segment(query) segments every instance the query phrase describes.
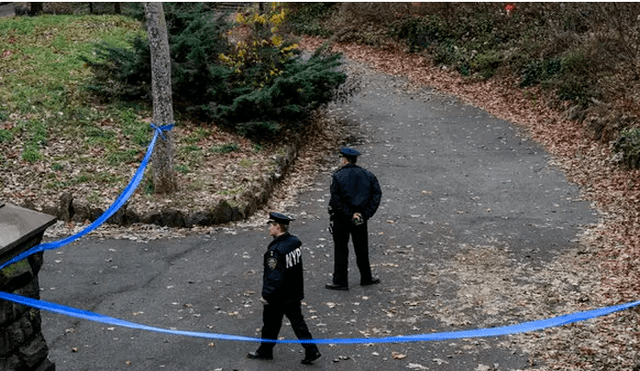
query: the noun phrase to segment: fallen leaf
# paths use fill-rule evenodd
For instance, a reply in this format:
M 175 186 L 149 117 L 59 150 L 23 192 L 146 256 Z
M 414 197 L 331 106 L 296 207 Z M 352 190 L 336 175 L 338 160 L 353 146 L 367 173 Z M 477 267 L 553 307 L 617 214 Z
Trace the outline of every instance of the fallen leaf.
M 415 370 L 428 370 L 428 367 L 426 367 L 422 365 L 413 363 L 409 363 L 407 366 L 407 368 Z
M 392 358 L 395 359 L 400 360 L 398 359 L 403 359 L 407 357 L 407 355 L 398 353 L 396 352 L 392 352 Z

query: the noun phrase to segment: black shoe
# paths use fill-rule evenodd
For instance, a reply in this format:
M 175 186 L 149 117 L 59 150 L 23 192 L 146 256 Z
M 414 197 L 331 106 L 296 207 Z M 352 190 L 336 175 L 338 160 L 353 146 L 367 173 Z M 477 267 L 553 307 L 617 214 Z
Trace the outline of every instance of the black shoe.
M 319 351 L 317 350 L 312 352 L 308 352 L 305 354 L 305 358 L 301 361 L 302 364 L 309 365 L 313 363 L 313 361 L 314 361 L 321 357 L 321 355 Z
M 348 286 L 341 285 L 337 285 L 332 283 L 328 284 L 326 284 L 325 287 L 326 289 L 335 290 L 347 291 L 348 290 Z
M 379 278 L 373 278 L 369 281 L 363 282 L 361 282 L 361 286 L 367 286 L 379 284 L 381 282 Z
M 274 359 L 273 358 L 272 354 L 266 354 L 262 353 L 259 351 L 254 351 L 256 352 L 251 352 L 247 354 L 247 358 L 252 359 L 270 360 Z

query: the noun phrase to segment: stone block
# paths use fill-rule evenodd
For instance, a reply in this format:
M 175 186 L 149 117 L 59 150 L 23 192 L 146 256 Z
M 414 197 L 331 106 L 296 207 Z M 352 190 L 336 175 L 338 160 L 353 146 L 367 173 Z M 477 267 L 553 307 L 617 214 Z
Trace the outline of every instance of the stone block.
M 44 252 L 39 252 L 29 256 L 27 259 L 30 265 L 34 276 L 37 276 L 41 267 L 42 267 L 44 254 L 42 253 Z
M 71 218 L 72 221 L 81 223 L 90 218 L 90 208 L 87 203 L 80 200 L 74 199 L 71 204 L 71 208 L 72 208 L 74 212 Z
M 48 348 L 45 340 L 42 334 L 38 333 L 33 339 L 19 349 L 19 355 L 21 359 L 27 367 L 28 369 L 32 369 L 42 363 L 47 358 L 48 352 Z
M 23 369 L 19 358 L 17 355 L 13 355 L 8 357 L 4 357 L 0 356 L 0 370 L 18 370 Z
M 12 352 L 26 341 L 24 334 L 20 327 L 20 322 L 13 322 L 9 326 L 0 329 L 0 357 L 8 357 Z
M 213 224 L 212 216 L 211 212 L 207 211 L 198 211 L 185 216 L 185 225 L 188 227 L 194 226 L 196 225 L 205 226 Z
M 161 212 L 156 210 L 150 210 L 143 215 L 142 219 L 142 223 L 149 224 L 153 224 L 160 225 L 161 221 Z
M 173 209 L 166 209 L 161 212 L 161 220 L 162 226 L 177 227 L 185 227 L 185 218 L 183 212 Z
M 36 275 L 31 281 L 19 288 L 13 291 L 15 294 L 35 299 L 39 299 L 40 290 L 38 277 Z
M 5 300 L 0 300 L 0 328 L 8 326 L 9 322 L 14 321 L 17 317 L 16 312 L 15 303 Z
M 72 194 L 68 193 L 63 193 L 59 199 L 59 205 L 57 217 L 60 220 L 66 221 L 70 221 L 74 213 L 72 205 L 73 199 Z
M 4 291 L 10 291 L 14 289 L 25 285 L 33 279 L 34 275 L 31 266 L 27 260 L 25 259 L 10 265 L 0 270 L 0 289 Z
M 128 204 L 128 202 L 127 202 L 115 212 L 112 216 L 107 219 L 106 223 L 120 225 L 125 225 L 126 223 L 126 212 Z
M 19 326 L 20 330 L 25 338 L 31 338 L 34 334 L 35 330 L 32 321 L 34 314 L 31 310 L 24 313 L 22 317 L 17 322 Z M 38 322 L 36 320 L 36 325 Z
M 213 213 L 213 219 L 215 224 L 223 224 L 232 221 L 233 215 L 233 209 L 226 200 L 221 200 L 214 210 Z
M 55 371 L 55 364 L 48 359 L 45 359 L 34 371 Z

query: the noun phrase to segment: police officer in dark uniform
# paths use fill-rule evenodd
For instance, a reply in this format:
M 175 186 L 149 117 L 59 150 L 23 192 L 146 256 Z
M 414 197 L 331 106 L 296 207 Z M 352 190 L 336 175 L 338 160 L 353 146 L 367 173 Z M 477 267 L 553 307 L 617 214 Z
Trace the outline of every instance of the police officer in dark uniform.
M 374 215 L 378 208 L 381 200 L 381 189 L 377 179 L 374 174 L 356 164 L 359 152 L 351 148 L 342 148 L 339 153 L 342 158 L 342 165 L 333 175 L 330 190 L 331 196 L 329 204 L 330 226 L 334 243 L 334 266 L 333 281 L 325 286 L 327 289 L 338 290 L 348 290 L 348 243 L 351 236 L 362 286 L 374 285 L 380 283 L 380 279 L 373 277 L 369 261 L 367 221 Z
M 282 324 L 283 316 L 286 315 L 290 322 L 295 335 L 301 340 L 313 340 L 312 336 L 303 318 L 301 307 L 301 301 L 304 297 L 303 288 L 303 273 L 301 241 L 288 232 L 289 222 L 295 219 L 279 213 L 270 213 L 269 225 L 270 223 L 269 233 L 273 238 L 264 256 L 264 268 L 262 296 L 265 302 L 263 316 L 262 339 L 276 340 Z M 273 349 L 276 343 L 263 341 L 255 352 L 248 353 L 247 357 L 253 359 L 273 359 Z M 311 364 L 321 356 L 317 345 L 313 343 L 302 343 L 305 350 L 305 357 L 300 363 Z

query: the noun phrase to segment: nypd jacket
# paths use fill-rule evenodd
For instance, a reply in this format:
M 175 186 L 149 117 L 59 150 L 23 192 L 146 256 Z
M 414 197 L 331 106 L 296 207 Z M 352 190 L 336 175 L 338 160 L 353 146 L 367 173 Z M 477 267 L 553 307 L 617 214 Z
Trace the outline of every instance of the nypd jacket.
M 303 273 L 301 241 L 295 236 L 286 233 L 275 238 L 269 245 L 267 251 L 264 256 L 264 270 L 262 296 L 269 304 L 278 304 L 293 300 L 302 300 L 304 296 L 303 283 Z
M 333 174 L 330 189 L 331 196 L 329 204 L 329 212 L 332 218 L 350 219 L 354 213 L 359 213 L 363 215 L 364 220 L 368 220 L 375 214 L 380 203 L 382 194 L 379 183 L 375 175 L 363 168 L 354 164 L 349 163 L 343 166 Z

